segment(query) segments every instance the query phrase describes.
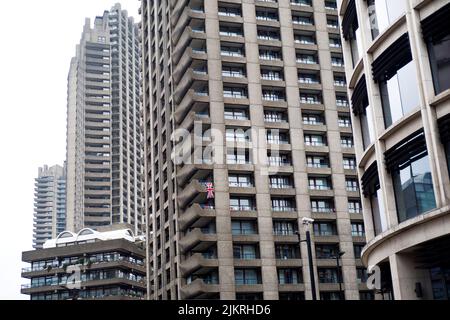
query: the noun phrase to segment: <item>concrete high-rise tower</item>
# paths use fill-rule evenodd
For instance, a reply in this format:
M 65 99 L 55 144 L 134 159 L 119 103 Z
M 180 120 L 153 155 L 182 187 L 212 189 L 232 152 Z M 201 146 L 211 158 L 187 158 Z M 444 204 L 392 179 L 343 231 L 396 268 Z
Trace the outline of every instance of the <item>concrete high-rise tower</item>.
M 139 28 L 132 18 L 117 4 L 111 10 L 96 18 L 93 27 L 87 18 L 76 56 L 72 59 L 68 80 L 67 160 L 67 229 L 75 232 L 85 227 L 94 228 L 111 224 L 126 223 L 133 225 L 136 233 L 142 232 L 143 223 L 142 190 L 142 127 L 140 95 L 140 65 Z
M 143 87 L 146 169 L 146 190 L 148 225 L 148 264 L 149 298 L 157 299 L 309 299 L 313 296 L 306 244 L 298 240 L 305 240 L 306 230 L 302 222 L 304 218 L 315 219 L 311 228 L 313 244 L 313 265 L 316 293 L 322 299 L 369 299 L 373 296 L 364 283 L 367 276 L 359 255 L 366 241 L 360 199 L 336 1 L 325 0 L 172 0 L 162 1 L 142 0 Z
M 38 176 L 35 180 L 34 220 L 33 229 L 33 247 L 36 249 L 41 249 L 45 241 L 56 237 L 61 232 L 65 230 L 66 224 L 66 183 L 65 168 L 58 165 L 50 167 L 46 166 L 39 168 Z

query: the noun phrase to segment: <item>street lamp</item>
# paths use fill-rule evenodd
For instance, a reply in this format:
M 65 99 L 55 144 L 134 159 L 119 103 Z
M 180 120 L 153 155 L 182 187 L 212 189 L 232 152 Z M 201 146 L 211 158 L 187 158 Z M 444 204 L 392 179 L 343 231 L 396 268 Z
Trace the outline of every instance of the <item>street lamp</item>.
M 302 220 L 303 225 L 305 226 L 306 232 L 306 239 L 301 241 L 301 237 L 300 232 L 297 232 L 298 237 L 299 241 L 299 247 L 302 242 L 306 242 L 307 246 L 308 253 L 309 269 L 311 285 L 312 295 L 312 300 L 317 300 L 315 281 L 313 262 L 312 253 L 311 238 L 310 234 L 309 227 L 314 221 L 314 219 L 304 217 Z
M 343 295 L 342 288 L 342 275 L 340 265 L 340 260 L 345 253 L 346 252 L 341 251 L 335 256 L 338 272 L 339 292 L 340 296 L 341 299 L 345 300 L 345 292 Z

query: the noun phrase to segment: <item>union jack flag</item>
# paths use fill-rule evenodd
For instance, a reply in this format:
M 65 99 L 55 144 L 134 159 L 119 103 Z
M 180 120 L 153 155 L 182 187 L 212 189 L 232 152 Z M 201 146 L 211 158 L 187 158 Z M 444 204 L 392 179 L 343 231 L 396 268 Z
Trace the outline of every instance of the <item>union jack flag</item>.
M 214 191 L 214 186 L 212 182 L 208 182 L 206 185 L 207 195 L 207 199 L 214 199 L 215 197 Z

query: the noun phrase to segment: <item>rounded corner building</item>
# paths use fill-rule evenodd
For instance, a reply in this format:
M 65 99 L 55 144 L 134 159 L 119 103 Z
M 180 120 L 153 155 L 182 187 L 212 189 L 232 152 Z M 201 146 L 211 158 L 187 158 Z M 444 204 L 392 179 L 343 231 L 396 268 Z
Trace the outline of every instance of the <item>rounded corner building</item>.
M 446 0 L 350 0 L 345 0 L 338 3 L 342 34 L 343 50 L 352 108 L 352 121 L 354 129 L 355 149 L 362 193 L 362 202 L 367 242 L 362 254 L 364 264 L 370 267 L 378 265 L 377 298 L 401 300 L 422 299 L 448 299 L 450 295 L 450 189 L 449 174 L 450 152 L 450 1 Z

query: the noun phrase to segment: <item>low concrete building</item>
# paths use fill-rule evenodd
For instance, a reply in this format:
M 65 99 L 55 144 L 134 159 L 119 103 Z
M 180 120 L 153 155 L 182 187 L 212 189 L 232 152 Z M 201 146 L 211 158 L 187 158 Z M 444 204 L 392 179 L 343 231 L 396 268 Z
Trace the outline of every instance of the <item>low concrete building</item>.
M 67 231 L 62 232 L 56 239 L 48 240 L 42 249 L 23 252 L 22 260 L 31 264 L 30 267 L 22 270 L 22 278 L 31 279 L 30 283 L 22 286 L 22 294 L 30 295 L 31 300 L 90 300 L 94 299 L 111 300 L 125 300 L 144 299 L 146 290 L 145 244 L 143 237 L 135 237 L 130 229 L 113 230 L 102 232 L 95 231 L 91 229 L 83 229 L 77 234 Z

